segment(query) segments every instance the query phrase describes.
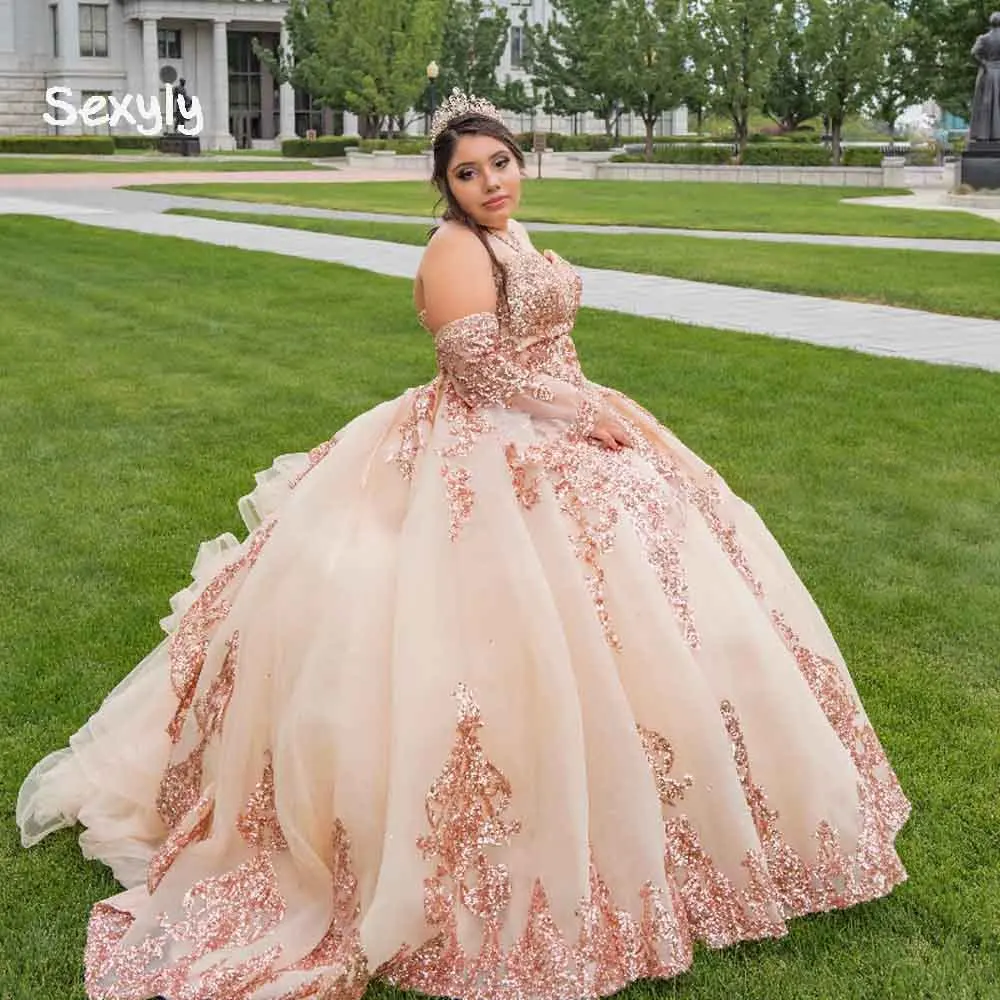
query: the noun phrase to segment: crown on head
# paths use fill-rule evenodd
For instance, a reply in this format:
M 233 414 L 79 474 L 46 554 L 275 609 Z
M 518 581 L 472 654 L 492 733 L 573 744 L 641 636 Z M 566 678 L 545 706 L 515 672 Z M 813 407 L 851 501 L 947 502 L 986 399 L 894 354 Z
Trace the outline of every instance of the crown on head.
M 444 100 L 433 116 L 429 136 L 433 143 L 452 119 L 461 115 L 471 113 L 483 115 L 502 123 L 502 118 L 497 108 L 488 100 L 465 94 L 456 86 L 449 97 Z

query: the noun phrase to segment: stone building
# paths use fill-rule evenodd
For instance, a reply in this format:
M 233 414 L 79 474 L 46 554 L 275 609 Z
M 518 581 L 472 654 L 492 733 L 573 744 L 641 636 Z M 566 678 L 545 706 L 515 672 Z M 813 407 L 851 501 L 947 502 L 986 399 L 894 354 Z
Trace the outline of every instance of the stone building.
M 203 115 L 201 137 L 203 148 L 271 147 L 314 128 L 318 133 L 356 133 L 355 116 L 313 106 L 308 96 L 287 84 L 279 85 L 253 52 L 252 38 L 271 48 L 283 42 L 287 0 L 0 0 L 0 134 L 58 134 L 156 131 L 153 97 L 164 116 L 174 87 L 184 79 L 187 93 L 197 98 Z M 513 23 L 498 77 L 523 78 L 524 37 L 519 21 L 524 11 L 531 23 L 546 23 L 551 14 L 550 0 L 505 0 Z M 72 115 L 94 96 L 124 100 L 126 94 L 135 98 L 111 124 L 106 114 Z M 601 123 L 590 120 L 571 122 L 547 117 L 535 119 L 537 127 L 558 131 L 601 131 Z M 687 131 L 681 111 L 665 117 L 662 131 Z M 510 123 L 521 131 L 531 127 L 530 116 L 514 116 Z M 103 101 L 91 102 L 91 108 L 107 108 Z M 140 94 L 145 101 L 141 110 L 136 103 Z M 635 126 L 623 123 L 623 132 Z

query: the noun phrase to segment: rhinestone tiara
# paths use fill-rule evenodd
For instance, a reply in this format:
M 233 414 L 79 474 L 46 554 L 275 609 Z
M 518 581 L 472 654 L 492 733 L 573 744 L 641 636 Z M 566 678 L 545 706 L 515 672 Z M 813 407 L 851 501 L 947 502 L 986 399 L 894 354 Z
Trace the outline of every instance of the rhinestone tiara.
M 452 119 L 460 115 L 470 113 L 479 114 L 493 119 L 502 124 L 502 118 L 497 108 L 486 99 L 465 94 L 456 86 L 449 97 L 445 99 L 436 111 L 433 117 L 429 134 L 430 139 L 433 143 Z

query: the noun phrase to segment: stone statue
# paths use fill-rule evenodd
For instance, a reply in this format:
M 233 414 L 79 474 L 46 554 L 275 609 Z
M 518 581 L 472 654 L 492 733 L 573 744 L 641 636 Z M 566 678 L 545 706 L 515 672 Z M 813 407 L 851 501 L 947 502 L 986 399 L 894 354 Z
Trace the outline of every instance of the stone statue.
M 178 84 L 174 91 L 174 131 L 178 130 L 179 126 L 183 125 L 187 120 L 185 113 L 190 114 L 192 106 L 192 102 L 186 90 L 186 80 L 182 78 L 178 80 Z
M 980 64 L 973 97 L 969 136 L 972 142 L 1000 142 L 1000 12 L 994 12 L 989 19 L 990 30 L 978 37 L 972 50 L 972 55 Z

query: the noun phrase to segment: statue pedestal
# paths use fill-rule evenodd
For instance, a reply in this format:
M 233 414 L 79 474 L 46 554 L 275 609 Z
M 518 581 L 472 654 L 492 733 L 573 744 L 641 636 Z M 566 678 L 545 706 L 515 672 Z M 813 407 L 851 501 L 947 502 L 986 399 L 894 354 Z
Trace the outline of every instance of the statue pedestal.
M 201 155 L 200 140 L 198 136 L 190 136 L 177 132 L 160 135 L 158 142 L 158 152 L 187 156 L 194 155 Z
M 991 189 L 1000 191 L 1000 141 L 976 141 L 969 144 L 961 159 L 960 183 L 975 189 Z

